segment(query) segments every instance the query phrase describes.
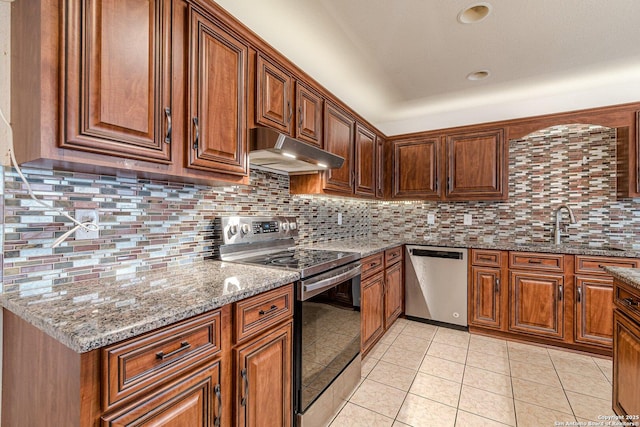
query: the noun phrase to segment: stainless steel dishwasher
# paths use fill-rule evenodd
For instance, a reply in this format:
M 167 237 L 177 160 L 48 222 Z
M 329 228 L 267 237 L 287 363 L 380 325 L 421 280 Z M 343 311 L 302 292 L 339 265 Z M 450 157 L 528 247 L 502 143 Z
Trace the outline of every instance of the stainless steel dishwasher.
M 406 265 L 405 288 L 405 314 L 408 318 L 423 319 L 434 322 L 438 322 L 467 327 L 467 267 L 468 253 L 467 249 L 415 245 L 406 245 L 408 263 Z

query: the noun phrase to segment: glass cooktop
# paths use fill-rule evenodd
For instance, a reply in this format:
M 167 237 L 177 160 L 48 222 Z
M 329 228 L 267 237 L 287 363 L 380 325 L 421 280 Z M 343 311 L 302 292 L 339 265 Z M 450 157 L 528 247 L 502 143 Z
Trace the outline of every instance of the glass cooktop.
M 239 259 L 237 262 L 281 268 L 299 271 L 302 278 L 315 274 L 327 271 L 333 268 L 347 264 L 360 258 L 360 254 L 353 252 L 307 249 L 297 248 L 293 249 Z

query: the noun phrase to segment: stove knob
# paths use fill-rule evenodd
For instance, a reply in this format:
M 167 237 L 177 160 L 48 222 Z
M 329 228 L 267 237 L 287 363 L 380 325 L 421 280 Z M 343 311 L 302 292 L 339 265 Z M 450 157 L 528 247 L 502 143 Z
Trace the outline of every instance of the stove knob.
M 285 221 L 286 222 L 282 222 L 281 225 L 282 230 L 286 232 L 287 231 L 288 231 L 290 227 L 289 228 L 289 223 Z
M 289 226 L 291 230 L 293 230 L 297 229 L 297 223 L 295 222 L 291 222 Z
M 237 234 L 238 232 L 238 227 L 236 224 L 232 224 L 230 225 L 228 230 L 230 235 L 232 236 Z
M 242 234 L 245 235 L 249 234 L 251 230 L 251 228 L 249 224 L 242 224 L 241 229 Z

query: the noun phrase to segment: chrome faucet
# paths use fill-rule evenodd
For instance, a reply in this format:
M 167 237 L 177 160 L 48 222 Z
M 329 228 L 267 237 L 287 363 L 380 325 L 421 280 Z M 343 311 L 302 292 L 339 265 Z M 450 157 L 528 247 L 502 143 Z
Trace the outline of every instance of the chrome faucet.
M 554 238 L 554 243 L 557 245 L 561 244 L 561 238 L 563 234 L 560 226 L 562 213 L 562 209 L 566 209 L 569 214 L 570 218 L 570 224 L 576 224 L 577 222 L 575 218 L 574 214 L 571 208 L 566 204 L 561 204 L 555 211 L 555 223 L 553 232 Z M 568 226 L 565 226 L 565 232 L 567 231 L 566 228 Z

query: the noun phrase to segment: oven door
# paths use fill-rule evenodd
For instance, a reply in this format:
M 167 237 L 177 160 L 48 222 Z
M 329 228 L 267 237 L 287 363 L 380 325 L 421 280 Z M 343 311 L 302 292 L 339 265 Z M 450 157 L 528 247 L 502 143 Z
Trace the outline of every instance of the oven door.
M 331 384 L 360 352 L 360 263 L 354 263 L 299 282 L 295 313 L 295 389 L 296 413 L 303 414 L 309 407 Z

